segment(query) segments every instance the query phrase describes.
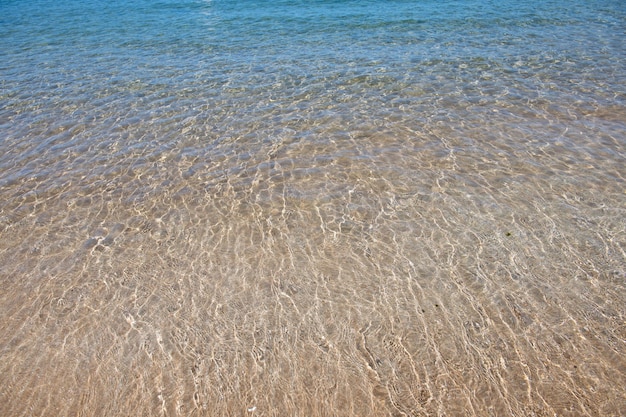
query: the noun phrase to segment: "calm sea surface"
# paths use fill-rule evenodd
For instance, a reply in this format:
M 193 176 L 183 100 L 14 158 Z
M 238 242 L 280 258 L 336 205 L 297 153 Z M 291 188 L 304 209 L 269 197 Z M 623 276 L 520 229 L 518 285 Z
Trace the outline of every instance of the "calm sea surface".
M 165 0 L 158 1 L 0 0 L 0 416 L 625 416 L 626 407 L 626 3 L 618 0 L 479 1 Z

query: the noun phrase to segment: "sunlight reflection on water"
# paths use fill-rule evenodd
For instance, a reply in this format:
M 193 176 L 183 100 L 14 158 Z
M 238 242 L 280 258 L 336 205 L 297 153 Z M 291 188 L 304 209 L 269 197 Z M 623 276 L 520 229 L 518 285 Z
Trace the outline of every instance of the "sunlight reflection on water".
M 25 4 L 10 2 L 0 7 L 8 23 L 0 26 L 0 277 L 4 290 L 0 295 L 0 409 L 2 415 L 253 415 L 625 415 L 625 251 L 624 61 L 624 10 L 609 2 L 532 5 L 441 2 L 248 2 L 209 1 L 110 3 L 41 1 Z

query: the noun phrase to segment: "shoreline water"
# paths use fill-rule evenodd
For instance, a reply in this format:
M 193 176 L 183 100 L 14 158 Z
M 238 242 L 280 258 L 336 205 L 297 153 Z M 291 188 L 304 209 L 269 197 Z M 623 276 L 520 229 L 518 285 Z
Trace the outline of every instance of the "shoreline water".
M 377 2 L 249 3 L 238 8 L 228 1 L 107 3 L 40 0 L 28 5 L 8 2 L 0 7 L 0 138 L 0 415 L 360 416 L 474 416 L 501 415 L 618 416 L 626 414 L 626 200 L 625 11 L 617 2 L 549 2 L 530 9 L 522 4 Z

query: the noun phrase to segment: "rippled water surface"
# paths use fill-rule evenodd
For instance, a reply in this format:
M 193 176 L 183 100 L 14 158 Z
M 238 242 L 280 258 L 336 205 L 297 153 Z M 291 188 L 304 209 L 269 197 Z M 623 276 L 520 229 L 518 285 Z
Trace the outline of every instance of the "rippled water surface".
M 626 8 L 622 1 L 405 1 L 115 0 L 0 0 L 0 415 L 21 416 L 626 416 Z

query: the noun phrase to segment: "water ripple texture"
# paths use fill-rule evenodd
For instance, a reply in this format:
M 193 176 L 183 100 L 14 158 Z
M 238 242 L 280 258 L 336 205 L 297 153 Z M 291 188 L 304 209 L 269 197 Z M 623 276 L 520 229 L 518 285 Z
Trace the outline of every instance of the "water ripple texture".
M 0 3 L 0 415 L 15 416 L 626 416 L 626 16 L 623 1 L 493 1 L 169 0 L 149 1 L 5 0 Z

